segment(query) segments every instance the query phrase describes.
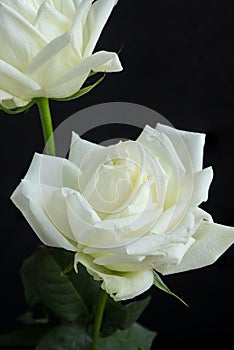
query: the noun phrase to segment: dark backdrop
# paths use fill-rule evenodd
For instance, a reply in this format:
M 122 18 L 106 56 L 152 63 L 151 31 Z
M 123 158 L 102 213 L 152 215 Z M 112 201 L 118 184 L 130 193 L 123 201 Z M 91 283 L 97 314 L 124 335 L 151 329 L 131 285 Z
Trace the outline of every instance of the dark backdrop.
M 132 102 L 152 108 L 164 116 L 177 128 L 207 133 L 204 166 L 212 165 L 215 174 L 208 202 L 201 206 L 211 213 L 215 221 L 222 224 L 234 226 L 233 207 L 234 200 L 233 181 L 234 118 L 233 109 L 234 81 L 233 0 L 154 0 L 148 1 L 120 0 L 103 32 L 97 47 L 116 52 L 124 45 L 120 55 L 124 68 L 123 73 L 109 74 L 101 85 L 87 95 L 77 100 L 65 103 L 51 103 L 55 127 L 68 117 L 79 110 L 94 104 L 115 101 Z M 168 346 L 181 347 L 193 345 L 225 345 L 233 339 L 234 295 L 233 273 L 234 269 L 234 247 L 231 247 L 214 265 L 198 270 L 165 277 L 164 280 L 170 288 L 187 301 L 191 308 L 187 308 L 178 301 L 154 288 L 149 291 L 152 296 L 150 307 L 145 311 L 140 320 L 142 324 L 158 332 L 153 349 L 168 349 Z M 19 212 L 10 201 L 9 197 L 27 170 L 34 152 L 43 152 L 43 142 L 37 110 L 34 106 L 28 113 L 12 117 L 1 112 L 0 126 L 1 192 L 1 222 L 1 286 L 0 311 L 1 331 L 13 330 L 18 324 L 16 319 L 26 308 L 19 272 L 22 262 L 34 249 L 38 242 L 34 234 Z

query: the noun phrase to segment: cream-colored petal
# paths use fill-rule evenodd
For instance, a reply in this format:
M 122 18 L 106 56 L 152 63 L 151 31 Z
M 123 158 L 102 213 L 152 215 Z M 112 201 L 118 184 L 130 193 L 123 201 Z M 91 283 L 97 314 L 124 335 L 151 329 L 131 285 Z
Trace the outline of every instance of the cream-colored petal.
M 147 125 L 146 125 L 144 129 L 137 139 L 137 141 L 144 146 L 151 152 L 154 157 L 156 161 L 160 161 L 164 169 L 168 170 L 167 173 L 170 173 L 172 168 L 174 173 L 178 173 L 184 176 L 185 172 L 185 169 L 180 159 L 174 146 L 169 137 L 165 134 L 160 133 L 158 130 L 154 129 Z
M 113 165 L 112 162 L 107 162 L 100 165 L 96 170 L 94 174 L 90 179 L 83 193 L 85 197 L 97 211 L 109 214 L 113 213 L 128 205 L 131 200 L 134 191 L 136 191 L 135 184 L 139 171 L 137 165 L 132 162 L 128 161 L 123 161 L 122 164 L 117 165 Z M 146 191 L 149 198 L 149 185 Z
M 87 19 L 85 23 L 84 30 L 85 44 L 84 57 L 87 57 L 91 55 L 101 34 L 106 23 L 117 1 L 115 0 L 97 0 L 92 6 L 88 14 Z
M 50 4 L 53 5 L 53 0 L 23 0 L 27 6 L 31 8 L 35 11 L 38 11 L 39 7 L 46 1 Z
M 41 5 L 41 6 L 39 10 L 35 19 L 34 24 L 35 28 L 45 37 L 46 37 L 49 42 L 58 36 L 59 36 L 65 32 L 67 32 L 71 27 L 71 21 L 60 12 L 51 6 L 46 2 Z
M 34 191 L 33 197 L 33 201 L 36 206 L 40 207 L 49 220 L 55 227 L 58 231 L 70 240 L 74 242 L 76 241 L 74 236 L 72 233 L 68 219 L 66 207 L 66 202 L 62 190 L 56 187 L 40 184 L 31 183 L 31 192 Z M 22 180 L 26 182 L 28 180 Z
M 46 89 L 46 96 L 56 98 L 68 97 L 75 93 L 80 89 L 87 78 L 91 70 L 97 71 L 112 72 L 116 72 L 122 70 L 122 67 L 116 53 L 101 51 L 83 60 L 75 66 L 68 72 L 58 79 L 49 85 Z
M 120 272 L 130 272 L 146 270 L 152 268 L 155 257 L 151 256 L 147 257 L 140 255 L 139 256 L 115 254 L 105 254 L 107 255 L 102 255 L 96 258 L 94 256 L 94 258 L 93 262 L 98 265 L 103 266 L 108 269 L 113 271 Z
M 183 219 L 174 230 L 170 232 L 166 232 L 168 228 L 168 224 L 171 220 L 173 213 L 174 208 L 170 208 L 165 212 L 161 215 L 157 223 L 153 228 L 149 234 L 142 237 L 128 245 L 126 250 L 128 254 L 135 255 L 143 254 L 144 255 L 157 255 L 164 254 L 165 247 L 179 245 L 182 247 L 187 244 L 191 236 L 193 236 L 203 220 L 207 221 L 212 222 L 212 217 L 202 209 L 197 208 L 192 212 L 187 213 Z
M 74 50 L 77 54 L 81 60 L 84 56 L 84 45 L 85 45 L 83 33 L 83 27 L 86 20 L 87 15 L 92 5 L 92 0 L 83 0 L 76 9 L 76 12 L 71 30 L 72 38 L 72 46 Z
M 15 68 L 4 61 L 0 60 L 0 89 L 1 89 L 12 95 L 22 99 L 29 100 L 40 94 L 41 89 L 40 85 L 25 75 Z
M 47 96 L 46 93 L 47 86 L 51 84 L 72 69 L 79 61 L 79 59 L 73 50 L 71 46 L 71 37 L 69 32 L 65 33 L 51 41 L 45 48 L 41 50 L 28 67 L 26 73 L 43 87 L 45 91 L 45 95 L 48 97 L 55 97 L 53 96 Z M 66 91 L 64 89 L 63 94 L 66 95 Z
M 84 265 L 89 273 L 93 276 L 95 280 L 101 280 L 102 282 L 101 287 L 116 301 L 125 300 L 133 298 L 141 294 L 150 288 L 153 284 L 154 277 L 151 269 L 141 271 L 131 272 L 126 272 L 118 273 L 97 265 L 93 263 L 92 259 L 88 256 L 81 253 L 77 253 L 75 259 L 75 265 L 79 262 Z
M 175 128 L 164 125 L 158 123 L 156 126 L 156 130 L 167 135 L 173 144 L 181 160 L 185 167 L 189 165 L 188 171 L 196 172 L 202 170 L 203 160 L 203 152 L 205 140 L 205 134 L 185 131 L 176 129 Z
M 196 233 L 193 237 L 195 239 L 195 243 L 192 245 L 184 256 L 180 264 L 176 265 L 163 265 L 157 270 L 165 275 L 175 273 L 181 272 L 194 269 L 201 268 L 214 263 L 234 242 L 234 228 L 232 227 L 225 226 L 210 222 L 205 221 L 201 223 L 201 224 Z
M 12 8 L 16 12 L 18 13 L 28 21 L 31 23 L 33 23 L 36 16 L 36 12 L 35 8 L 31 7 L 28 3 L 30 0 L 27 1 L 23 0 L 1 0 L 1 4 L 2 3 Z
M 46 39 L 42 35 L 38 30 L 13 9 L 7 6 L 0 2 L 0 30 L 1 44 L 0 59 L 15 67 L 21 71 L 25 69 L 32 59 L 47 43 Z
M 188 211 L 194 210 L 197 207 L 203 202 L 207 201 L 208 197 L 209 188 L 213 178 L 213 171 L 211 167 L 209 167 L 195 173 L 193 176 L 193 182 L 191 199 L 188 207 Z
M 18 107 L 22 107 L 26 105 L 31 101 L 27 100 L 24 100 L 16 97 L 8 93 L 3 90 L 0 90 L 0 105 L 1 105 L 5 108 L 10 109 L 14 109 Z
M 153 265 L 156 271 L 160 270 L 161 266 L 166 264 L 170 265 L 174 265 L 174 264 L 178 265 L 181 261 L 188 250 L 192 245 L 195 241 L 195 239 L 191 237 L 190 237 L 186 243 L 172 243 L 161 247 L 158 254 L 155 254 L 155 259 Z
M 105 147 L 88 141 L 79 137 L 79 135 L 74 132 L 73 131 L 72 136 L 71 145 L 69 155 L 69 160 L 73 163 L 79 168 L 81 169 L 82 167 L 82 163 L 84 162 L 85 158 L 89 153 L 94 152 L 100 149 L 104 148 Z
M 117 54 L 113 52 L 100 51 L 96 53 L 93 55 L 89 57 L 91 57 L 95 56 L 95 62 L 93 65 L 92 70 L 95 72 L 117 72 L 122 71 L 123 67 L 122 67 L 121 63 Z
M 61 5 L 61 9 L 60 10 L 65 16 L 71 20 L 73 20 L 76 12 L 76 8 L 74 4 L 74 2 L 73 0 L 69 0 L 63 1 L 60 0 Z
M 13 193 L 11 199 L 15 205 L 22 213 L 43 244 L 50 246 L 63 248 L 67 250 L 76 251 L 76 244 L 67 238 L 60 232 L 56 228 L 49 219 L 41 206 L 36 202 L 33 197 L 38 198 L 38 191 L 39 187 L 32 182 L 23 180 Z
M 26 74 L 32 75 L 34 74 L 51 60 L 56 56 L 58 55 L 60 51 L 67 47 L 70 44 L 71 40 L 71 36 L 69 32 L 65 33 L 53 40 L 40 51 L 33 59 L 25 71 Z M 56 65 L 56 70 L 58 69 L 58 65 Z M 53 61 L 53 64 L 55 64 L 55 61 Z M 66 69 L 66 67 L 63 68 Z M 63 72 L 64 74 L 64 69 Z
M 78 185 L 79 169 L 72 163 L 66 159 L 52 156 L 43 155 L 35 153 L 27 173 L 25 179 L 39 185 L 48 185 L 59 188 L 65 187 L 69 187 L 73 189 L 78 189 Z
M 196 208 L 195 210 L 187 212 L 181 220 L 173 229 L 171 232 L 174 236 L 180 236 L 187 237 L 187 239 L 194 234 L 200 225 L 203 220 L 208 220 L 206 221 L 212 222 L 213 220 L 210 214 L 209 214 L 200 208 Z
M 186 171 L 175 149 L 173 144 L 167 136 L 152 128 L 147 125 L 136 141 L 138 142 L 149 150 L 154 158 L 156 163 L 157 162 L 160 164 L 168 176 L 167 194 L 164 205 L 164 210 L 168 209 L 176 203 L 177 203 L 180 198 L 181 194 L 181 187 L 180 185 L 184 179 Z
M 96 213 L 89 204 L 82 196 L 79 192 L 66 188 L 62 189 L 62 194 L 66 202 L 66 206 L 67 214 L 70 226 L 73 234 L 79 244 L 86 244 L 87 240 L 88 240 L 90 235 L 95 231 L 95 224 L 101 220 Z

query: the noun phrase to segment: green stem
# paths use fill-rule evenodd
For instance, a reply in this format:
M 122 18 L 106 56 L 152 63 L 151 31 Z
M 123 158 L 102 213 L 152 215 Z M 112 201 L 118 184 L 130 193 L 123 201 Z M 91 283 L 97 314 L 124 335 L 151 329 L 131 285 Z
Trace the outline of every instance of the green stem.
M 43 98 L 38 98 L 36 102 L 38 107 L 41 120 L 42 130 L 43 130 L 44 140 L 46 148 L 46 154 L 54 156 L 55 154 L 55 143 L 53 133 L 53 129 L 51 116 L 48 97 L 47 98 L 41 97 Z
M 107 293 L 101 289 L 100 291 L 98 300 L 97 305 L 95 318 L 94 322 L 93 339 L 93 343 L 92 350 L 96 350 L 97 348 L 98 340 L 101 326 L 103 317 L 103 315 L 107 299 Z

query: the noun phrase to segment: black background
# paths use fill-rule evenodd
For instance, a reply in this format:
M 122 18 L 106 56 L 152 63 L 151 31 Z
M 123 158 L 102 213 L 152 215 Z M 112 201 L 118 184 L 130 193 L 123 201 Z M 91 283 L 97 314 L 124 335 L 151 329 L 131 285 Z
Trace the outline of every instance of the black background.
M 148 1 L 120 0 L 111 17 L 99 41 L 97 49 L 117 51 L 124 45 L 120 55 L 124 70 L 120 73 L 109 74 L 101 85 L 87 95 L 77 100 L 61 103 L 54 101 L 51 105 L 55 127 L 68 117 L 79 110 L 95 104 L 114 101 L 131 102 L 150 107 L 164 116 L 177 128 L 206 133 L 204 165 L 213 167 L 215 176 L 210 191 L 209 200 L 201 206 L 211 213 L 215 222 L 226 225 L 234 226 L 234 199 L 233 182 L 234 160 L 233 152 L 234 146 L 234 79 L 233 1 L 223 0 L 154 0 Z M 159 332 L 152 349 L 166 350 L 169 346 L 180 347 L 208 345 L 225 346 L 233 340 L 234 296 L 233 274 L 234 270 L 234 247 L 231 247 L 214 265 L 198 270 L 165 277 L 164 280 L 170 288 L 187 301 L 191 307 L 187 308 L 174 298 L 152 287 L 146 294 L 152 294 L 152 302 L 140 319 L 141 324 Z M 18 326 L 17 317 L 26 310 L 19 270 L 23 261 L 34 249 L 39 242 L 25 220 L 11 202 L 9 198 L 28 168 L 35 151 L 43 152 L 43 140 L 37 111 L 34 106 L 28 113 L 12 117 L 1 112 L 0 129 L 1 188 L 0 192 L 1 232 L 1 287 L 0 310 L 1 332 L 12 330 Z

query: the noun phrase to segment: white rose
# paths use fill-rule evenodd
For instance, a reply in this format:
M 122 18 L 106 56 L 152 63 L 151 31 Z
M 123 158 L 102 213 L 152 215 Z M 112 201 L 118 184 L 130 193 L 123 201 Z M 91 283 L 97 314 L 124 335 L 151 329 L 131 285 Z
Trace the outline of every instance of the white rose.
M 170 274 L 202 267 L 213 263 L 234 241 L 234 229 L 213 223 L 211 216 L 197 206 L 207 200 L 209 187 L 213 176 L 211 167 L 202 170 L 204 134 L 181 131 L 158 123 L 155 130 L 147 126 L 136 141 L 128 141 L 105 147 L 82 140 L 78 135 L 73 134 L 72 143 L 68 159 L 36 154 L 26 175 L 11 197 L 14 203 L 22 212 L 42 242 L 47 245 L 62 248 L 76 252 L 75 263 L 81 262 L 95 279 L 102 280 L 102 286 L 116 301 L 132 298 L 147 290 L 154 282 L 154 270 L 163 274 Z
M 26 105 L 35 97 L 60 98 L 69 97 L 79 90 L 89 75 L 90 71 L 101 72 L 114 72 L 122 69 L 117 53 L 102 51 L 92 54 L 103 28 L 117 1 L 113 0 L 98 0 L 92 4 L 93 0 L 15 0 L 0 0 L 0 32 L 1 40 L 0 63 L 0 104 L 4 107 L 10 109 Z

